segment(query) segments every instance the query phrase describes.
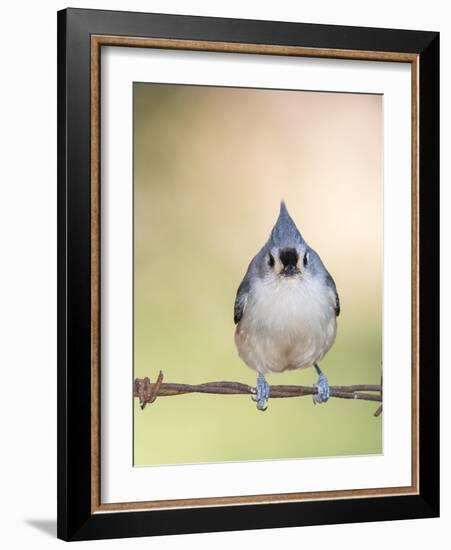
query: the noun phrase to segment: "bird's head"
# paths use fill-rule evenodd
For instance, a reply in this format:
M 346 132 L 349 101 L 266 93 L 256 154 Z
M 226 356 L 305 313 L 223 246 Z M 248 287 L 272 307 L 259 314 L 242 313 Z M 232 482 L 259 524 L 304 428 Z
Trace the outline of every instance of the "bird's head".
M 265 276 L 269 278 L 298 278 L 302 276 L 308 268 L 310 259 L 310 250 L 296 226 L 288 211 L 284 202 L 282 201 L 280 207 L 280 212 L 277 220 L 273 228 L 269 239 L 265 247 L 265 264 L 264 268 Z

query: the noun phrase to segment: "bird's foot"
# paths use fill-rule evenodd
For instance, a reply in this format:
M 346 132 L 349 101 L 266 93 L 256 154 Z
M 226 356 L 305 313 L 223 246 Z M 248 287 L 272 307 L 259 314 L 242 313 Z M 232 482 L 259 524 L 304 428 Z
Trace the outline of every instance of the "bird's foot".
M 256 384 L 256 388 L 255 399 L 253 396 L 252 398 L 257 404 L 257 409 L 264 412 L 267 408 L 267 402 L 269 398 L 270 390 L 270 386 L 266 380 L 263 374 L 260 373 L 257 378 Z
M 314 365 L 316 372 L 317 370 L 318 378 L 317 383 L 313 386 L 317 388 L 317 394 L 313 395 L 313 404 L 321 404 L 327 402 L 330 396 L 330 390 L 327 378 L 318 366 L 316 364 Z

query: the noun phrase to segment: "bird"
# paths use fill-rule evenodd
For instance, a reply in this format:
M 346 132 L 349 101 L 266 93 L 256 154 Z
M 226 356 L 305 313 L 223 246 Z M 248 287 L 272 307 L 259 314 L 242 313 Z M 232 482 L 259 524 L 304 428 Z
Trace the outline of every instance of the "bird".
M 315 386 L 318 392 L 313 395 L 314 404 L 326 403 L 331 395 L 328 380 L 318 364 L 334 344 L 337 332 L 337 318 L 340 313 L 340 301 L 335 282 L 316 251 L 307 244 L 289 213 L 282 199 L 278 217 L 267 241 L 251 261 L 237 292 L 234 306 L 235 342 L 239 355 L 246 365 L 258 373 L 253 399 L 259 411 L 266 411 L 271 388 L 264 375 L 306 368 L 313 366 L 318 376 Z

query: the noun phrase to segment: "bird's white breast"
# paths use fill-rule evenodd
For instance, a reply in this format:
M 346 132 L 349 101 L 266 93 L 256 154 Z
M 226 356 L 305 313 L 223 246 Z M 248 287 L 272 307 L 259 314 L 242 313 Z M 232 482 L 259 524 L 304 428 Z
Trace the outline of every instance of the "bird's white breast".
M 279 278 L 271 280 L 260 280 L 254 284 L 249 294 L 242 318 L 237 326 L 235 339 L 239 355 L 249 367 L 264 374 L 308 367 L 321 360 L 333 344 L 336 334 L 335 297 L 332 290 L 322 281 L 317 281 L 305 275 L 301 278 Z

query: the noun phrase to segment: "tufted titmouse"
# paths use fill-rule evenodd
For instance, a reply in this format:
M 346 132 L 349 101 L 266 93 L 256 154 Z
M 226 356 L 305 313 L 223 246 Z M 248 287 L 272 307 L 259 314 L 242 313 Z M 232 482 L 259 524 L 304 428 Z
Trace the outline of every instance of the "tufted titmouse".
M 252 260 L 238 289 L 234 309 L 234 320 L 236 325 L 235 340 L 239 355 L 248 366 L 258 372 L 255 401 L 259 410 L 266 410 L 270 389 L 264 375 L 314 366 L 318 375 L 316 386 L 317 394 L 313 396 L 314 403 L 325 403 L 329 397 L 329 387 L 327 379 L 317 364 L 325 355 L 334 343 L 337 329 L 336 318 L 340 312 L 340 303 L 334 280 L 326 269 L 317 253 L 306 243 L 289 214 L 282 200 L 279 216 L 267 242 Z

